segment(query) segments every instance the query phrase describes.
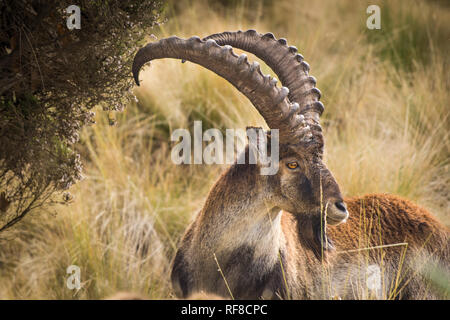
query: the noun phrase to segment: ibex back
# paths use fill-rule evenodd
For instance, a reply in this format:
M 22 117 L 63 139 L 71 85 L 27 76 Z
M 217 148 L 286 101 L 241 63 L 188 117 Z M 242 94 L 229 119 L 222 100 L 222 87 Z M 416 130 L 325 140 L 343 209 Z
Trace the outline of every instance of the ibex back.
M 425 211 L 406 201 L 391 196 L 375 195 L 344 201 L 339 186 L 322 160 L 324 142 L 319 118 L 324 109 L 314 78 L 308 75 L 309 67 L 295 47 L 288 46 L 285 39 L 277 39 L 270 33 L 262 35 L 253 30 L 215 34 L 203 39 L 195 37 L 185 40 L 173 36 L 150 44 L 137 52 L 132 71 L 138 85 L 139 69 L 148 61 L 161 58 L 174 58 L 190 61 L 206 67 L 226 79 L 248 98 L 263 117 L 270 129 L 279 129 L 279 171 L 274 175 L 260 175 L 260 164 L 234 164 L 220 177 L 211 190 L 205 204 L 183 237 L 173 263 L 172 282 L 177 295 L 183 297 L 202 291 L 240 299 L 253 298 L 366 298 L 373 294 L 376 298 L 399 298 L 434 297 L 435 294 L 423 280 L 424 273 L 410 272 L 417 256 L 432 258 L 448 269 L 448 231 Z M 270 66 L 282 82 L 283 87 L 277 87 L 275 79 L 263 75 L 257 63 L 250 64 L 245 54 L 238 56 L 233 53 L 232 46 L 253 53 Z M 384 288 L 374 288 L 367 284 L 367 265 L 379 267 Z M 245 156 L 249 157 L 250 148 L 246 147 Z M 273 139 L 268 131 L 267 140 Z M 361 289 L 355 290 L 355 283 Z

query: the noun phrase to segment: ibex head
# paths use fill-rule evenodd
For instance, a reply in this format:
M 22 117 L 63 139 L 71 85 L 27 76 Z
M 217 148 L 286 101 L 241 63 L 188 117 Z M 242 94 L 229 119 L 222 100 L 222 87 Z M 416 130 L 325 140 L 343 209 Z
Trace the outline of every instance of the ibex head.
M 275 205 L 286 211 L 296 214 L 302 214 L 306 213 L 317 214 L 326 213 L 327 223 L 331 225 L 335 225 L 344 221 L 348 216 L 347 210 L 340 192 L 339 187 L 331 173 L 323 163 L 321 156 L 306 146 L 301 144 L 294 146 L 287 143 L 280 142 L 280 152 L 279 169 L 276 175 L 266 176 L 270 187 L 273 191 L 273 201 Z
M 204 39 L 193 37 L 186 40 L 174 36 L 150 44 L 139 50 L 135 57 L 133 65 L 133 74 L 136 82 L 139 86 L 138 73 L 145 63 L 154 59 L 173 58 L 191 61 L 211 70 L 226 79 L 248 98 L 263 117 L 270 128 L 279 130 L 279 169 L 276 175 L 266 176 L 271 191 L 270 198 L 273 206 L 295 214 L 312 213 L 326 213 L 328 224 L 337 224 L 345 220 L 348 214 L 337 183 L 322 161 L 324 143 L 319 118 L 325 108 L 319 100 L 320 92 L 315 86 L 316 82 L 314 78 L 308 75 L 309 67 L 295 47 L 288 47 L 285 39 L 276 40 L 272 33 L 262 35 L 253 30 L 242 32 L 228 32 L 212 35 Z M 245 54 L 238 56 L 232 51 L 232 47 L 240 48 L 254 54 L 268 64 L 281 80 L 283 87 L 276 87 L 276 79 L 262 74 L 257 62 L 249 63 Z

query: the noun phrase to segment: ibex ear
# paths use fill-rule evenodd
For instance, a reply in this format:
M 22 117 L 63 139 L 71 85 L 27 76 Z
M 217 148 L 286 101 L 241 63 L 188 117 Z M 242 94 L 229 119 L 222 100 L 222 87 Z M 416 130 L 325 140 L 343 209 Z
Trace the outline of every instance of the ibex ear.
M 257 132 L 261 131 L 261 129 L 264 133 L 264 129 L 262 127 L 248 126 L 246 128 L 246 132 L 250 131 L 248 130 L 253 130 Z
M 268 138 L 267 132 L 262 127 L 246 126 L 246 134 L 247 140 L 249 147 L 249 151 L 256 153 L 253 155 L 254 159 L 264 159 L 267 157 L 267 153 L 270 145 L 270 141 Z M 250 159 L 248 163 L 253 163 Z
M 270 130 L 267 131 L 265 130 L 261 127 L 247 126 L 246 128 L 246 132 L 247 142 L 250 143 L 258 143 L 260 142 L 259 138 L 265 136 L 268 140 L 266 141 L 270 141 Z M 259 140 L 254 140 L 255 138 Z

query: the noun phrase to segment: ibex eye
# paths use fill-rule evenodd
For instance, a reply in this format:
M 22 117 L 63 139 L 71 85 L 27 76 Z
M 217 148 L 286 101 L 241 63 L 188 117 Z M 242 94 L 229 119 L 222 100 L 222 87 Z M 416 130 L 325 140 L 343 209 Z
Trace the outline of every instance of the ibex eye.
M 298 167 L 298 163 L 294 161 L 295 162 L 289 162 L 287 163 L 287 167 L 290 169 L 296 169 Z

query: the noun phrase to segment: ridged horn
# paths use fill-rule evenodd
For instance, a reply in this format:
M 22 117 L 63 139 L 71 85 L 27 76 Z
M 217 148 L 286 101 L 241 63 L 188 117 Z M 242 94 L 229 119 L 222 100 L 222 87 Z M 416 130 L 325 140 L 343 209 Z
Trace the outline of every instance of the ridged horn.
M 310 69 L 308 64 L 294 46 L 288 46 L 286 39 L 282 38 L 277 40 L 272 33 L 261 34 L 254 30 L 246 30 L 248 31 L 226 32 L 214 34 L 204 38 L 205 41 L 210 39 L 214 40 L 220 45 L 231 45 L 232 47 L 242 49 L 255 55 L 266 63 L 275 73 L 283 85 L 289 89 L 289 100 L 299 104 L 301 113 L 314 111 L 320 116 L 324 109 L 323 104 L 319 102 L 320 96 L 320 91 L 315 87 L 316 81 L 314 77 L 308 75 Z
M 192 37 L 188 39 L 183 39 L 173 36 L 149 44 L 139 50 L 135 56 L 133 63 L 132 70 L 136 84 L 139 85 L 139 71 L 144 64 L 152 60 L 164 58 L 171 58 L 189 61 L 200 65 L 214 72 L 227 80 L 248 98 L 265 120 L 271 129 L 279 129 L 280 140 L 298 142 L 297 138 L 308 139 L 300 129 L 306 126 L 304 118 L 294 114 L 298 111 L 299 107 L 297 103 L 291 103 L 288 98 L 289 91 L 286 87 L 278 88 L 272 77 L 262 74 L 258 63 L 249 64 L 245 54 L 239 56 L 234 53 L 231 46 L 219 46 L 215 40 L 202 40 L 198 37 Z

